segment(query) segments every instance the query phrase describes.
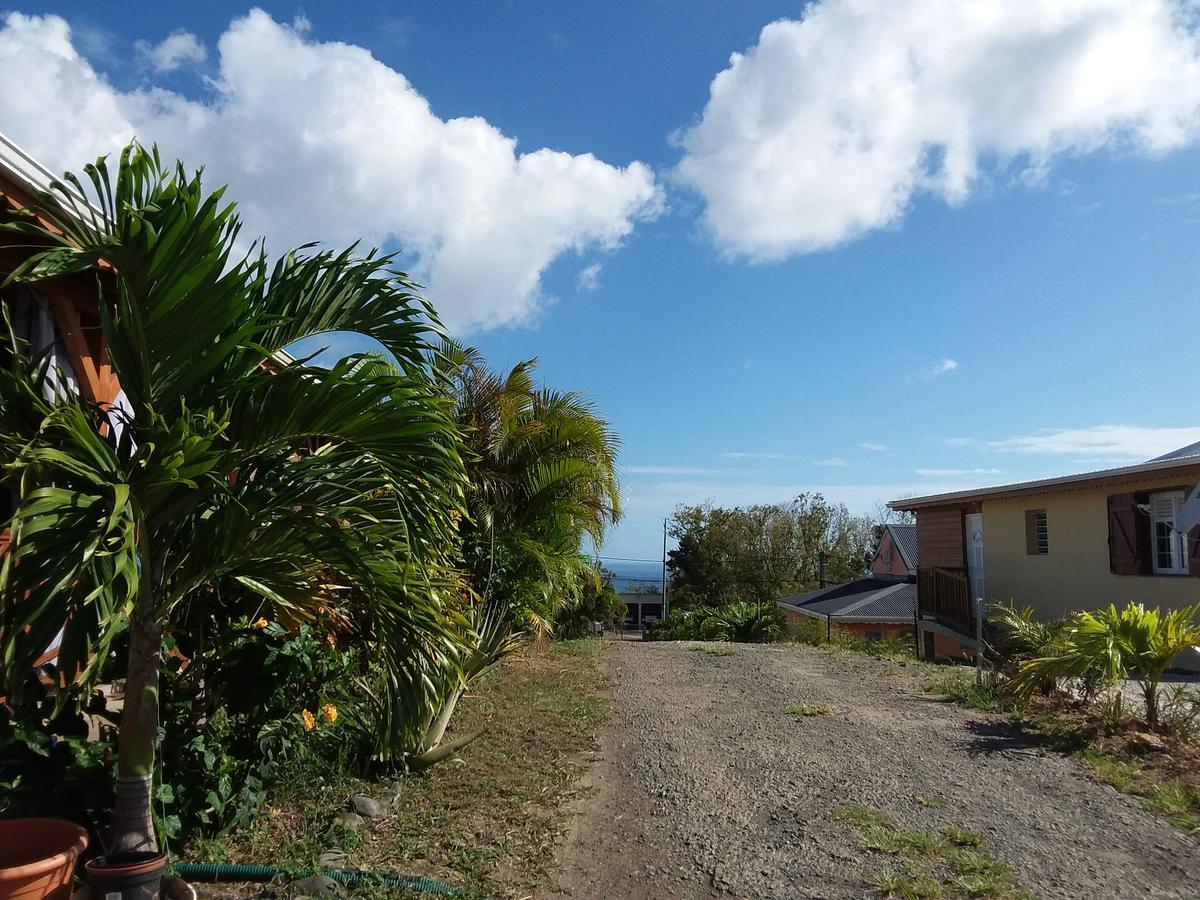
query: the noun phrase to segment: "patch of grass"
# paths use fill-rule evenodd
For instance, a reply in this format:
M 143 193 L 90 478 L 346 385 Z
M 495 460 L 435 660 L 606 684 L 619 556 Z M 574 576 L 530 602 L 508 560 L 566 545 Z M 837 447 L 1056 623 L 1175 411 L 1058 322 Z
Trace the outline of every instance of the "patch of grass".
M 809 704 L 805 705 L 786 707 L 785 712 L 790 715 L 802 717 L 824 716 L 832 714 L 831 707 L 823 705 Z
M 902 900 L 939 900 L 944 896 L 942 886 L 927 866 L 908 863 L 900 871 L 874 877 L 869 883 L 878 892 L 885 897 L 898 898 Z
M 702 652 L 708 655 L 718 657 L 725 657 L 735 655 L 737 652 L 735 648 L 724 644 L 715 643 L 713 644 L 700 644 L 690 645 L 687 649 L 694 652 Z
M 1138 769 L 1136 764 L 1113 758 L 1091 751 L 1083 751 L 1078 755 L 1090 767 L 1095 778 L 1101 782 L 1123 791 L 1129 791 L 1136 784 Z
M 1014 880 L 1008 865 L 981 850 L 983 839 L 979 834 L 949 824 L 939 832 L 901 828 L 892 814 L 863 804 L 847 803 L 836 807 L 833 819 L 854 826 L 859 845 L 900 859 L 900 869 L 873 877 L 868 884 L 882 895 L 907 900 L 936 900 L 943 897 L 982 897 L 1024 900 L 1032 896 Z
M 925 690 L 972 709 L 987 711 L 997 711 L 1005 705 L 1000 691 L 996 687 L 986 683 L 978 685 L 974 669 L 956 667 L 939 667 L 938 673 L 924 684 Z
M 975 833 L 950 824 L 942 829 L 942 835 L 953 844 L 960 847 L 976 847 L 982 844 L 982 837 Z
M 853 825 L 859 828 L 896 828 L 896 821 L 892 815 L 882 810 L 862 804 L 850 802 L 841 804 L 833 811 L 833 817 L 836 821 Z
M 311 868 L 320 852 L 336 843 L 347 852 L 346 868 L 425 875 L 459 886 L 467 897 L 529 897 L 549 877 L 566 804 L 583 769 L 582 753 L 595 748 L 596 732 L 608 714 L 608 701 L 601 693 L 602 677 L 597 665 L 602 646 L 598 639 L 533 644 L 475 683 L 459 705 L 448 739 L 484 727 L 486 733 L 455 758 L 437 765 L 424 774 L 402 777 L 396 782 L 371 782 L 310 772 L 270 801 L 269 810 L 250 827 L 203 847 L 195 846 L 186 858 L 245 862 L 269 860 L 279 868 Z M 369 821 L 356 836 L 339 828 L 331 834 L 331 824 L 352 792 L 389 801 L 398 789 L 398 800 L 384 817 Z M 367 889 L 355 889 L 353 896 L 371 896 Z
M 946 801 L 941 797 L 926 795 L 917 795 L 916 802 L 924 808 L 933 809 L 938 809 L 942 808 L 946 805 Z

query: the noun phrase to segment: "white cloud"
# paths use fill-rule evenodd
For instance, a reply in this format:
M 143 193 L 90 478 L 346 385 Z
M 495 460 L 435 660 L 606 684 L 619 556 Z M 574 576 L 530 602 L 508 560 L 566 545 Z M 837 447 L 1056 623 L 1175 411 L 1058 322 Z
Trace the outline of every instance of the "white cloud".
M 943 358 L 914 374 L 913 378 L 920 381 L 927 381 L 950 373 L 956 370 L 959 364 L 956 360 L 949 358 Z
M 1155 155 L 1193 140 L 1200 108 L 1200 49 L 1187 5 L 1166 0 L 1055 0 L 1012 2 L 963 2 L 959 0 L 828 0 L 808 6 L 801 21 L 779 20 L 764 27 L 755 46 L 731 56 L 730 66 L 715 77 L 702 118 L 678 136 L 684 155 L 675 174 L 704 196 L 706 226 L 725 254 L 770 261 L 834 246 L 900 222 L 917 194 L 927 193 L 953 204 L 964 201 L 981 179 L 986 166 L 1022 165 L 1027 181 L 1042 179 L 1057 156 L 1085 154 L 1110 145 Z
M 599 277 L 602 267 L 600 263 L 593 263 L 581 269 L 577 275 L 576 281 L 577 289 L 581 291 L 588 292 L 595 291 L 599 286 Z
M 970 437 L 952 437 L 944 439 L 943 443 L 947 446 L 954 447 L 964 447 L 974 445 L 974 439 Z
M 814 461 L 813 465 L 831 467 L 844 467 L 849 464 L 843 459 L 839 457 L 831 457 L 824 459 Z
M 873 442 L 861 442 L 857 445 L 862 449 L 873 452 L 883 452 L 888 449 L 886 445 Z
M 1200 440 L 1200 427 L 1142 427 L 1123 425 L 1101 425 L 1086 428 L 1066 429 L 1044 429 L 1030 435 L 1020 436 L 988 443 L 992 449 L 1003 452 L 1047 454 L 1067 454 L 1095 461 L 1124 462 L 1146 460 Z
M 771 452 L 731 451 L 720 454 L 723 458 L 743 460 L 777 460 L 794 459 L 795 455 Z
M 207 52 L 203 43 L 193 34 L 184 30 L 175 30 L 158 45 L 152 45 L 145 41 L 137 41 L 135 48 L 141 57 L 157 72 L 162 73 L 176 70 L 186 63 L 196 63 L 204 61 L 207 57 Z
M 646 465 L 642 466 L 628 466 L 624 468 L 624 473 L 632 475 L 694 476 L 711 475 L 718 474 L 723 470 L 661 465 Z
M 542 300 L 541 275 L 553 260 L 566 253 L 617 246 L 641 220 L 658 213 L 662 194 L 649 167 L 637 161 L 621 169 L 593 157 L 545 149 L 517 152 L 517 141 L 479 117 L 442 120 L 406 78 L 354 44 L 315 42 L 300 25 L 287 26 L 256 9 L 232 22 L 217 44 L 219 73 L 208 96 L 196 101 L 154 86 L 124 92 L 111 85 L 76 51 L 67 23 L 61 17 L 8 14 L 0 31 L 0 64 L 5 70 L 38 72 L 21 90 L 0 92 L 0 119 L 7 133 L 54 169 L 77 168 L 100 153 L 113 152 L 134 135 L 193 166 L 205 163 L 211 184 L 229 182 L 247 220 L 248 234 L 266 233 L 274 250 L 313 240 L 339 245 L 361 238 L 367 243 L 397 245 L 415 255 L 411 267 L 448 324 L 459 331 L 522 322 L 536 315 Z
M 976 475 L 987 476 L 1004 474 L 1003 470 L 992 468 L 920 468 L 915 471 L 918 476 L 937 478 L 950 478 Z

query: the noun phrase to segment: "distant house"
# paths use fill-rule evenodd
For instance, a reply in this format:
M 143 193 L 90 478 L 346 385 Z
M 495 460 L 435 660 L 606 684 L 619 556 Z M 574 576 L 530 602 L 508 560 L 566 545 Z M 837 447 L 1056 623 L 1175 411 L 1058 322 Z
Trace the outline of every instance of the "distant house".
M 869 576 L 847 584 L 828 586 L 782 599 L 778 602 L 787 617 L 789 628 L 794 629 L 807 618 L 823 621 L 828 629 L 836 627 L 853 632 L 869 640 L 881 640 L 913 631 L 916 608 L 917 537 L 915 524 L 886 525 L 871 564 Z
M 661 619 L 663 610 L 663 601 L 661 593 L 635 592 L 621 592 L 618 597 L 626 604 L 627 614 L 625 621 L 625 627 L 641 631 L 648 623 Z
M 917 587 L 919 646 L 922 657 L 945 658 L 974 653 L 975 598 L 1031 606 L 1039 616 L 1050 620 L 1076 611 L 1132 601 L 1163 608 L 1181 608 L 1200 600 L 1200 534 L 1195 527 L 1185 536 L 1172 527 L 1186 499 L 1200 481 L 1200 446 L 1199 442 L 1144 463 L 1041 480 L 893 501 L 891 508 L 915 512 L 918 554 Z M 1180 660 L 1191 669 L 1193 661 Z

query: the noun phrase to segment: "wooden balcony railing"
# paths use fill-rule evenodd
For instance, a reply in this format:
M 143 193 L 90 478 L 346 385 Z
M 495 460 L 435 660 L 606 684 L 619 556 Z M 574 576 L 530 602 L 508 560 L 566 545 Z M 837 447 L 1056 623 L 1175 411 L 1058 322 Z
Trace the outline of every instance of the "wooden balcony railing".
M 941 568 L 924 568 L 918 570 L 917 578 L 918 588 L 918 611 L 923 618 L 932 618 L 967 635 L 974 635 L 974 605 L 971 598 L 969 582 L 965 573 Z

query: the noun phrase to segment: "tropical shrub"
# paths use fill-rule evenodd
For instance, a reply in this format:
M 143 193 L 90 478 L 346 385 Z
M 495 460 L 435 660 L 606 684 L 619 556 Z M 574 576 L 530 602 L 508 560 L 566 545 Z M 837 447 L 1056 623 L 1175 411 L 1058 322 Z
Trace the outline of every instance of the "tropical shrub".
M 1179 654 L 1200 644 L 1200 604 L 1164 613 L 1158 609 L 1147 610 L 1142 604 L 1130 603 L 1121 610 L 1112 604 L 1106 609 L 1078 614 L 1067 626 L 1057 655 L 1030 659 L 1021 663 L 1011 685 L 1018 693 L 1029 694 L 1049 680 L 1096 677 L 1101 685 L 1110 689 L 1125 677 L 1137 680 L 1143 696 L 1147 726 L 1157 728 L 1159 724 L 1159 687 L 1164 673 Z M 1121 715 L 1119 690 L 1112 713 L 1117 719 Z
M 627 614 L 627 607 L 613 585 L 610 577 L 605 573 L 596 572 L 582 577 L 577 596 L 567 599 L 557 613 L 555 624 L 555 636 L 567 639 L 582 638 L 593 634 L 594 624 L 599 621 L 605 629 L 615 629 Z
M 673 610 L 663 619 L 649 625 L 643 637 L 646 641 L 679 640 L 706 640 L 748 643 L 762 643 L 780 640 L 785 632 L 784 612 L 775 604 L 734 603 L 720 608 L 702 607 L 690 611 Z
M 1070 625 L 1070 619 L 1060 619 L 1047 621 L 1036 618 L 1033 608 L 1028 606 L 1018 610 L 1013 604 L 998 603 L 991 608 L 989 618 L 991 623 L 999 626 L 1000 636 L 997 642 L 1000 669 L 1012 669 L 1029 660 L 1054 657 L 1064 651 L 1066 635 Z M 1057 683 L 1055 678 L 1047 677 L 1037 684 L 1037 691 L 1046 697 L 1056 690 Z

